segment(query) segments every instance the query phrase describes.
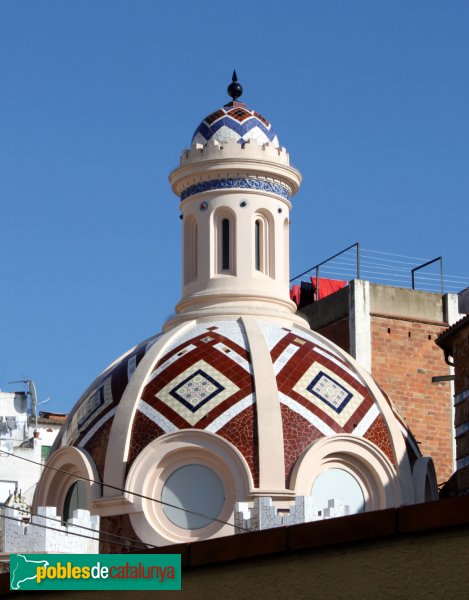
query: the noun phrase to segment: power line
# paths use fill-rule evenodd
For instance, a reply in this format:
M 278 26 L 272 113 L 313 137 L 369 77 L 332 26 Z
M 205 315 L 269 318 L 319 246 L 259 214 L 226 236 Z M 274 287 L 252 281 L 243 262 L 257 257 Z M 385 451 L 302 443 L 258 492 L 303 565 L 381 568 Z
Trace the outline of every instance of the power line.
M 24 461 L 65 474 L 90 483 L 95 483 L 101 486 L 107 487 L 123 493 L 129 494 L 147 500 L 175 509 L 216 522 L 249 532 L 251 530 L 230 523 L 209 515 L 177 506 L 133 491 L 96 480 L 79 475 L 71 473 L 65 470 L 35 461 L 31 459 L 8 452 L 4 450 L 0 450 L 0 452 Z

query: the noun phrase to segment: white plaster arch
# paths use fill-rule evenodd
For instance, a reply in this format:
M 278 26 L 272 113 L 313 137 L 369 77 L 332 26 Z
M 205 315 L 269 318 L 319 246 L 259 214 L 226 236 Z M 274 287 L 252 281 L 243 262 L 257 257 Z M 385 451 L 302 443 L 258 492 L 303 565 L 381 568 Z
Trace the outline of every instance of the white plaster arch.
M 419 457 L 413 467 L 413 479 L 415 491 L 415 503 L 420 503 L 439 500 L 436 474 L 433 460 L 429 457 Z
M 399 506 L 403 503 L 403 495 L 398 475 L 391 462 L 377 446 L 365 439 L 348 434 L 339 434 L 334 436 L 323 438 L 308 446 L 299 458 L 293 470 L 291 480 L 291 486 L 295 491 L 296 495 L 307 496 L 311 495 L 312 485 L 319 474 L 328 469 L 335 468 L 344 470 L 352 474 L 361 487 L 365 501 L 365 510 L 376 510 Z
M 86 485 L 88 510 L 93 513 L 93 504 L 101 495 L 101 489 L 99 473 L 93 460 L 87 451 L 73 447 L 63 447 L 54 452 L 50 457 L 39 481 L 34 495 L 33 506 L 34 511 L 40 506 L 57 506 L 57 514 L 62 515 L 65 499 L 69 489 L 77 480 L 82 479 Z M 91 482 L 85 480 L 93 480 Z
M 169 344 L 182 333 L 195 326 L 195 321 L 190 321 L 181 324 L 173 329 L 168 333 L 159 338 L 143 357 L 127 386 L 116 410 L 110 432 L 106 455 L 103 479 L 106 484 L 120 488 L 124 487 L 126 464 L 128 455 L 133 423 L 140 398 L 148 378 L 161 356 L 163 356 Z M 109 487 L 104 486 L 103 497 L 110 497 L 118 495 L 116 491 Z
M 233 534 L 233 514 L 235 502 L 247 500 L 253 488 L 253 481 L 248 464 L 240 452 L 231 444 L 218 435 L 201 430 L 191 429 L 166 434 L 150 443 L 138 456 L 131 467 L 125 484 L 127 500 L 133 504 L 130 514 L 130 518 L 135 531 L 140 539 L 147 543 L 160 544 L 185 542 Z M 225 502 L 220 514 L 215 516 L 220 520 L 199 529 L 191 530 L 181 529 L 168 519 L 160 502 L 135 496 L 130 492 L 135 492 L 156 500 L 160 500 L 164 482 L 179 468 L 191 464 L 199 464 L 210 468 L 220 477 L 225 490 Z

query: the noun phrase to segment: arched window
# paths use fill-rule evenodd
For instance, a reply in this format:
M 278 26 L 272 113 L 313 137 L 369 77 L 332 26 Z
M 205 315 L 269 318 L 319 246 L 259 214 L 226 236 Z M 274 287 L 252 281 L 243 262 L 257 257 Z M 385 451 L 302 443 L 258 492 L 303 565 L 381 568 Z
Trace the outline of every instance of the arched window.
M 221 224 L 222 228 L 221 232 L 222 238 L 222 270 L 229 270 L 231 266 L 230 261 L 231 258 L 230 253 L 230 222 L 228 218 L 223 218 Z
M 263 249 L 262 245 L 263 239 L 263 224 L 260 219 L 256 219 L 255 224 L 255 269 L 259 271 L 263 271 Z
M 83 480 L 79 480 L 74 482 L 68 491 L 64 502 L 63 515 L 63 521 L 67 522 L 69 519 L 73 518 L 73 511 L 80 509 L 88 509 L 86 484 Z
M 284 221 L 283 230 L 284 235 L 283 236 L 283 245 L 284 267 L 284 277 L 286 282 L 288 282 L 290 277 L 289 256 L 289 220 L 287 217 Z
M 215 250 L 216 272 L 222 274 L 230 274 L 234 275 L 236 271 L 235 248 L 235 217 L 227 209 L 223 209 L 220 213 L 215 216 L 216 246 Z
M 311 493 L 314 505 L 321 511 L 329 511 L 333 508 L 337 508 L 342 505 L 345 507 L 345 514 L 354 514 L 365 511 L 365 499 L 363 490 L 357 478 L 352 475 L 349 471 L 342 468 L 331 468 L 321 472 L 316 478 L 313 483 Z

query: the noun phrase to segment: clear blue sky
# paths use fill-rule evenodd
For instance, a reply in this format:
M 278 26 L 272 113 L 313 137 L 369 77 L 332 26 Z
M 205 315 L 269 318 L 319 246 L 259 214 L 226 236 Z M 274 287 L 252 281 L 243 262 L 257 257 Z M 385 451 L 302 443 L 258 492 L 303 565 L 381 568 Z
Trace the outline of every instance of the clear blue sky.
M 469 171 L 469 3 L 465 1 L 270 1 L 231 2 L 131 0 L 3 0 L 0 4 L 0 189 L 1 215 L 0 388 L 13 389 L 6 382 L 26 376 L 35 379 L 40 399 L 52 398 L 43 409 L 68 411 L 92 379 L 111 361 L 139 341 L 157 332 L 180 296 L 180 224 L 177 200 L 166 181 L 201 118 L 227 101 L 226 88 L 234 66 L 245 89 L 243 100 L 268 118 L 305 179 L 292 212 L 291 272 L 295 275 L 357 240 L 370 249 L 426 258 L 443 255 L 447 273 L 469 275 L 467 242 Z

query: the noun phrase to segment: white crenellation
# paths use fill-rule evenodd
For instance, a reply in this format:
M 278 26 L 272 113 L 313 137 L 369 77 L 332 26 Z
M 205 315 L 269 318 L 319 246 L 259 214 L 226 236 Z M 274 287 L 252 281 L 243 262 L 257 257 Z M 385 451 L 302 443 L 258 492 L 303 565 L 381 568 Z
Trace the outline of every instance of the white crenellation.
M 242 145 L 235 140 L 230 140 L 226 142 L 220 142 L 215 139 L 211 139 L 204 145 L 197 143 L 193 144 L 190 149 L 186 149 L 182 152 L 179 165 L 183 166 L 190 163 L 215 159 L 216 160 L 222 159 L 226 157 L 233 158 L 239 157 L 245 160 L 251 157 L 258 160 L 260 154 L 267 160 L 273 160 L 289 166 L 289 155 L 285 147 L 279 148 L 269 143 L 264 144 L 260 144 L 255 140 L 249 140 Z
M 95 515 L 91 516 L 89 511 L 80 509 L 73 512 L 73 517 L 65 524 L 61 521 L 61 517 L 57 515 L 56 508 L 48 506 L 37 508 L 37 515 L 31 517 L 31 522 L 24 522 L 19 511 L 10 507 L 4 507 L 0 509 L 0 552 L 7 553 L 55 553 L 88 554 L 99 553 L 99 516 Z
M 320 508 L 314 505 L 312 496 L 297 496 L 294 504 L 287 513 L 282 514 L 273 503 L 271 497 L 261 497 L 255 498 L 252 504 L 245 502 L 239 502 L 235 504 L 235 525 L 237 533 L 244 533 L 247 531 L 252 531 L 268 529 L 276 527 L 286 526 L 344 516 L 349 514 L 349 506 L 336 499 L 330 499 L 326 508 Z

